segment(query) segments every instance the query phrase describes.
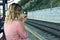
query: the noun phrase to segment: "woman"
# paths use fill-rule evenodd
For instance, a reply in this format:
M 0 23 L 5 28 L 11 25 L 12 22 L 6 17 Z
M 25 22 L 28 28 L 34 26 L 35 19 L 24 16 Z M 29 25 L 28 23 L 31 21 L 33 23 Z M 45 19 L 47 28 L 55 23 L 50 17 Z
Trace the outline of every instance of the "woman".
M 4 29 L 5 34 L 6 38 L 6 40 L 29 40 L 28 37 L 28 35 L 24 27 L 24 26 L 20 20 L 22 20 L 20 18 L 21 10 L 21 6 L 17 5 L 19 4 L 14 3 L 10 5 L 7 13 L 5 18 Z
M 24 24 L 27 19 L 27 12 L 23 12 L 25 13 L 21 15 L 21 22 Z

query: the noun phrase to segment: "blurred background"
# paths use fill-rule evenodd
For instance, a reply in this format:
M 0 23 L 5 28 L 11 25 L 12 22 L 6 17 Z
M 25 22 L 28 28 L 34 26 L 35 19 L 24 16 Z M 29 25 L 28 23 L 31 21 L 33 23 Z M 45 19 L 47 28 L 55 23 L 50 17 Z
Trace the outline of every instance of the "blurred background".
M 22 11 L 24 12 L 25 10 L 28 14 L 27 21 L 25 22 L 26 30 L 28 31 L 29 37 L 33 40 L 60 40 L 60 0 L 0 0 L 0 33 L 3 32 L 1 30 L 3 30 L 3 26 L 4 22 L 3 20 L 5 19 L 5 14 L 8 9 L 9 5 L 13 3 L 17 3 L 22 6 Z

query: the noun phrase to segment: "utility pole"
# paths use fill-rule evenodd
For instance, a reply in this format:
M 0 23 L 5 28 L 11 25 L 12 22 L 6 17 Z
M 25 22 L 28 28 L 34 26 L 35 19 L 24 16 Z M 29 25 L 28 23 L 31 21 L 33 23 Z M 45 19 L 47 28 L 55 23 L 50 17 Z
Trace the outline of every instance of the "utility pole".
M 50 0 L 50 13 L 52 13 L 53 3 L 54 0 Z
M 7 4 L 7 0 L 3 0 L 3 20 L 5 20 L 5 4 Z
M 5 0 L 3 0 L 3 20 L 5 20 Z
M 53 0 L 50 0 L 50 5 L 52 10 L 52 8 Z

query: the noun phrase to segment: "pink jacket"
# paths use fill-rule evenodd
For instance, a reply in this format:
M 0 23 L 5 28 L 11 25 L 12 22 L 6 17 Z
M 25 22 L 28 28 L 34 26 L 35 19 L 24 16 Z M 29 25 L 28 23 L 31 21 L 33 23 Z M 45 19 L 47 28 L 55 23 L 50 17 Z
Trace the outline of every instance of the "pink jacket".
M 21 22 L 15 21 L 14 21 L 10 24 L 4 24 L 4 30 L 6 38 L 6 40 L 29 40 L 28 37 L 28 35 L 25 29 L 24 28 L 24 27 Z

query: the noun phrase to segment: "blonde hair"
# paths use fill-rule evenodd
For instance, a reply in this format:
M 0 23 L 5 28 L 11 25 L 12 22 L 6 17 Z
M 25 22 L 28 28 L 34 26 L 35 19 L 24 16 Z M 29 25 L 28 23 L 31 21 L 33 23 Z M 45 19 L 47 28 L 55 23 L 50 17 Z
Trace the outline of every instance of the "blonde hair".
M 21 8 L 21 6 L 15 3 L 14 3 L 10 5 L 6 14 L 5 21 L 5 23 L 12 22 L 10 21 L 16 20 L 20 20 Z

